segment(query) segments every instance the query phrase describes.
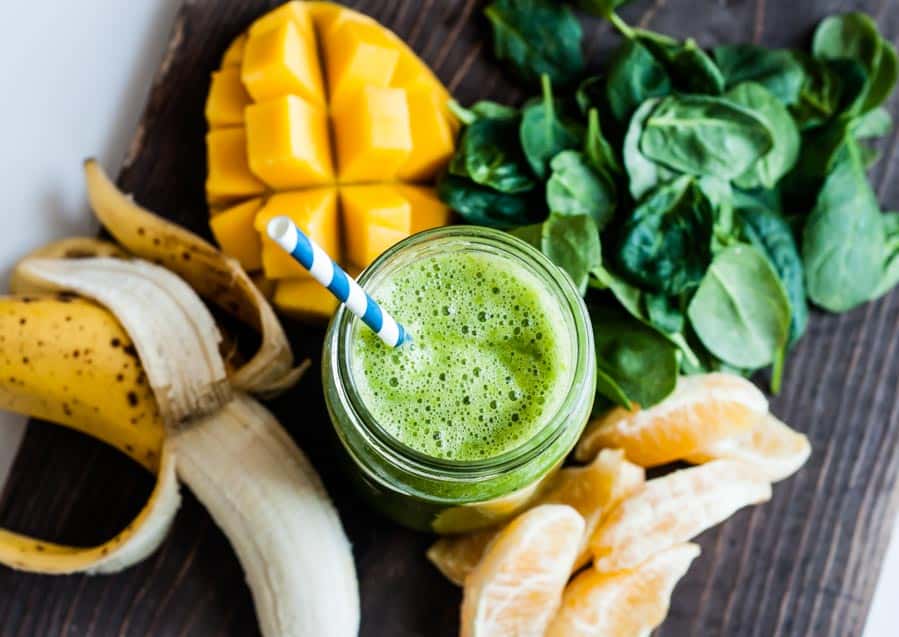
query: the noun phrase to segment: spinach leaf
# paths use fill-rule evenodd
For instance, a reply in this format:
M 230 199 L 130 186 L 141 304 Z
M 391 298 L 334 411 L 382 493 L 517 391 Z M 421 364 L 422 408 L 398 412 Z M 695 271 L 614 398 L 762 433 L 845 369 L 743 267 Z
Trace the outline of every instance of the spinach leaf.
M 646 122 L 659 102 L 659 98 L 652 98 L 644 102 L 633 115 L 623 144 L 623 160 L 629 179 L 629 190 L 634 200 L 639 201 L 648 192 L 661 183 L 668 181 L 676 177 L 678 173 L 645 157 L 640 149 L 640 142 Z
M 588 112 L 588 125 L 584 145 L 584 154 L 598 172 L 604 173 L 610 177 L 615 174 L 621 174 L 623 171 L 615 151 L 603 134 L 600 124 L 598 110 L 594 108 Z
M 656 293 L 647 293 L 644 299 L 649 322 L 661 331 L 667 334 L 675 334 L 681 332 L 684 327 L 684 313 L 681 307 L 680 298 Z
M 763 86 L 783 104 L 790 105 L 798 101 L 804 80 L 804 70 L 792 52 L 785 50 L 773 50 L 750 44 L 722 45 L 713 49 L 713 57 L 725 80 L 727 90 L 744 82 L 755 82 Z
M 711 260 L 711 241 L 715 214 L 709 201 L 691 177 L 683 176 L 670 183 L 662 185 L 648 195 L 646 199 L 628 215 L 622 224 L 616 262 L 625 277 L 651 291 L 674 295 L 679 294 L 696 286 L 702 278 Z
M 883 223 L 886 237 L 885 246 L 885 253 L 883 271 L 880 281 L 871 298 L 876 299 L 886 294 L 899 283 L 899 212 L 891 212 L 883 215 Z
M 866 72 L 867 82 L 853 108 L 855 112 L 865 112 L 881 104 L 889 94 L 896 81 L 896 58 L 895 51 L 879 34 L 876 23 L 867 15 L 857 12 L 827 17 L 818 26 L 814 35 L 812 48 L 815 58 L 826 60 L 847 59 L 857 61 Z
M 618 7 L 627 3 L 632 0 L 576 0 L 576 5 L 584 11 L 608 18 Z
M 857 61 L 847 59 L 819 60 L 798 52 L 793 52 L 805 69 L 805 78 L 799 101 L 791 107 L 791 111 L 800 129 L 805 130 L 822 124 L 841 113 L 851 111 L 864 90 L 868 80 L 867 72 Z
M 613 391 L 609 390 L 608 383 L 598 383 L 597 390 L 602 395 L 620 404 L 622 396 L 627 398 L 626 405 L 633 401 L 644 408 L 656 404 L 668 396 L 674 389 L 677 379 L 677 348 L 656 331 L 617 309 L 591 302 L 589 310 L 593 327 L 599 375 L 613 383 Z
M 586 115 L 592 109 L 602 107 L 605 93 L 606 79 L 598 74 L 584 79 L 579 85 L 575 93 L 575 100 L 580 110 L 582 115 Z
M 492 26 L 494 54 L 526 82 L 535 85 L 539 83 L 541 75 L 548 75 L 557 86 L 565 86 L 574 83 L 581 75 L 584 65 L 581 47 L 582 31 L 578 20 L 564 4 L 545 0 L 493 0 L 484 11 Z
M 599 230 L 603 229 L 611 219 L 615 211 L 616 201 L 615 185 L 606 174 L 597 172 L 590 164 L 585 156 L 579 152 L 569 150 L 559 153 L 551 162 L 552 174 L 546 186 L 546 197 L 549 210 L 553 213 L 564 215 L 586 215 L 591 217 Z
M 759 84 L 751 82 L 745 82 L 728 91 L 725 95 L 726 99 L 750 111 L 766 125 L 774 142 L 772 148 L 735 181 L 738 186 L 745 189 L 760 187 L 771 189 L 795 164 L 798 158 L 800 147 L 800 135 L 793 119 L 785 107 L 769 91 Z
M 537 222 L 546 215 L 545 205 L 533 194 L 538 192 L 515 194 L 504 193 L 478 184 L 469 179 L 448 173 L 444 173 L 437 182 L 437 193 L 441 200 L 458 213 L 469 223 L 503 229 Z
M 851 125 L 852 133 L 856 139 L 865 139 L 881 137 L 888 135 L 892 128 L 892 118 L 890 114 L 886 109 L 879 107 L 868 112 L 852 120 Z
M 449 110 L 465 125 L 470 125 L 479 118 L 498 119 L 516 118 L 520 114 L 518 109 L 512 107 L 488 100 L 481 100 L 466 108 L 462 106 L 452 98 L 448 103 Z
M 522 118 L 519 133 L 520 145 L 534 173 L 544 180 L 547 176 L 550 160 L 561 151 L 580 147 L 583 139 L 583 129 L 579 123 L 566 117 L 560 112 L 562 105 L 560 101 L 553 98 L 552 87 L 549 77 L 544 75 L 542 79 L 543 94 L 542 99 L 525 107 Z
M 802 250 L 808 294 L 813 303 L 834 312 L 846 311 L 868 300 L 875 291 L 881 280 L 885 238 L 882 218 L 875 195 L 866 177 L 858 143 L 849 139 L 833 170 L 826 179 L 804 228 Z
M 669 96 L 661 100 L 646 121 L 640 141 L 640 152 L 649 159 L 683 172 L 698 175 L 709 175 L 731 180 L 742 174 L 773 147 L 772 135 L 762 120 L 751 112 L 722 98 L 696 95 Z
M 644 45 L 653 55 L 658 60 L 664 64 L 677 89 L 686 92 L 718 95 L 725 90 L 726 83 L 723 74 L 709 55 L 699 47 L 695 40 L 689 38 L 683 42 L 658 33 L 643 29 L 633 29 L 631 38 Z
M 767 258 L 781 280 L 789 302 L 791 313 L 789 344 L 797 342 L 807 328 L 808 310 L 802 263 L 792 232 L 786 221 L 780 214 L 762 206 L 756 205 L 737 209 L 737 215 L 740 223 L 742 234 L 757 250 Z
M 537 183 L 530 171 L 519 146 L 517 136 L 518 122 L 517 118 L 505 118 L 499 119 L 479 118 L 466 127 L 461 135 L 458 148 L 449 165 L 449 171 L 456 176 L 469 178 L 476 183 L 506 193 L 519 193 L 534 189 Z
M 668 96 L 673 90 L 667 70 L 656 59 L 645 46 L 636 41 L 628 40 L 619 48 L 611 62 L 605 86 L 605 94 L 609 109 L 618 122 L 626 122 L 638 107 L 649 98 Z
M 512 234 L 536 247 L 554 263 L 568 274 L 582 295 L 586 290 L 590 273 L 599 269 L 602 259 L 601 248 L 598 229 L 590 216 L 582 215 L 551 214 L 546 221 L 541 224 L 523 227 L 512 231 Z
M 688 307 L 688 315 L 694 330 L 707 349 L 724 362 L 740 368 L 755 369 L 771 364 L 785 349 L 789 333 L 790 307 L 785 291 L 776 273 L 767 260 L 754 247 L 738 244 L 728 248 L 716 256 Z

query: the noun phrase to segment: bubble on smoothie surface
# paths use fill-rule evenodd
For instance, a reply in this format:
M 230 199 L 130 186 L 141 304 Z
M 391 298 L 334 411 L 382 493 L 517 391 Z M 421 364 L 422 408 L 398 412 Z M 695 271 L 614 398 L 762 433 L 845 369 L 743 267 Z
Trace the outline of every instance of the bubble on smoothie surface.
M 403 266 L 375 290 L 373 296 L 413 334 L 413 342 L 395 350 L 384 345 L 370 329 L 355 329 L 352 357 L 353 376 L 364 404 L 385 430 L 401 442 L 428 456 L 456 460 L 477 460 L 498 456 L 527 442 L 546 425 L 564 401 L 572 374 L 568 327 L 556 298 L 537 277 L 509 260 L 483 253 L 450 253 L 430 256 Z

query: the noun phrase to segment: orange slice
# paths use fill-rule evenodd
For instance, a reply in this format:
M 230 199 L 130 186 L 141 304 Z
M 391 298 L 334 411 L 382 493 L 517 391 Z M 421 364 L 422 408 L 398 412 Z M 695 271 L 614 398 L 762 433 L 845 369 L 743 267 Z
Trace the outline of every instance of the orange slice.
M 461 615 L 461 637 L 541 637 L 560 604 L 562 593 L 581 545 L 585 524 L 581 515 L 571 507 L 560 505 L 541 505 L 523 514 L 506 527 L 491 544 L 481 561 L 466 580 Z
M 656 466 L 684 458 L 722 439 L 736 437 L 752 428 L 768 410 L 767 400 L 760 390 L 749 381 L 739 376 L 721 373 L 680 377 L 672 395 L 651 408 L 630 410 L 615 408 L 591 422 L 576 448 L 575 457 L 582 462 L 592 459 L 601 448 L 614 447 L 623 449 L 628 459 L 644 467 Z
M 608 513 L 616 504 L 643 484 L 645 480 L 645 473 L 643 469 L 625 460 L 620 450 L 603 450 L 590 465 L 582 467 L 571 467 L 560 470 L 533 504 L 563 504 L 573 507 L 585 520 L 584 544 L 574 567 L 579 567 L 589 561 L 589 553 L 586 541 L 598 525 L 603 513 Z M 472 533 L 441 538 L 431 546 L 427 553 L 428 559 L 451 581 L 462 587 L 468 574 L 477 566 L 490 543 L 501 531 L 501 527 Z
M 663 621 L 668 612 L 671 595 L 675 586 L 701 551 L 696 544 L 677 545 L 659 553 L 633 569 L 611 573 L 602 573 L 590 568 L 578 576 L 566 587 L 560 610 L 545 633 L 546 637 L 631 637 L 647 635 Z
M 806 436 L 792 429 L 772 415 L 769 414 L 747 432 L 739 437 L 720 440 L 686 458 L 688 462 L 699 464 L 722 458 L 737 460 L 750 464 L 763 473 L 768 480 L 774 482 L 787 478 L 798 470 L 807 460 L 811 452 L 811 446 Z
M 662 477 L 648 481 L 632 495 L 624 500 L 605 518 L 589 542 L 596 570 L 607 572 L 633 568 L 662 550 L 689 540 L 708 528 L 723 521 L 740 508 L 770 499 L 771 487 L 767 479 L 752 466 L 734 460 L 716 460 L 705 464 L 674 472 Z

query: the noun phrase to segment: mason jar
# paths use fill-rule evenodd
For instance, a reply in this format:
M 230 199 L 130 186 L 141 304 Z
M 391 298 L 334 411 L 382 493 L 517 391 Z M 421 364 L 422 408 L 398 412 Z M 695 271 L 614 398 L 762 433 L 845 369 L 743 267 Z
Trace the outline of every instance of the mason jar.
M 447 533 L 457 533 L 491 525 L 518 512 L 539 490 L 540 486 L 561 464 L 581 434 L 589 416 L 595 392 L 596 372 L 593 334 L 586 306 L 570 278 L 535 248 L 506 233 L 477 226 L 451 226 L 419 233 L 402 241 L 386 251 L 361 274 L 358 281 L 371 296 L 377 299 L 379 287 L 405 266 L 430 255 L 476 254 L 507 260 L 513 269 L 530 273 L 561 311 L 562 324 L 554 327 L 554 336 L 565 341 L 571 358 L 567 382 L 561 403 L 529 439 L 495 457 L 475 460 L 453 460 L 426 455 L 401 442 L 373 417 L 361 398 L 353 368 L 353 342 L 358 330 L 369 329 L 342 306 L 332 319 L 325 338 L 322 369 L 325 398 L 333 427 L 344 449 L 349 476 L 372 506 L 397 522 L 416 529 Z

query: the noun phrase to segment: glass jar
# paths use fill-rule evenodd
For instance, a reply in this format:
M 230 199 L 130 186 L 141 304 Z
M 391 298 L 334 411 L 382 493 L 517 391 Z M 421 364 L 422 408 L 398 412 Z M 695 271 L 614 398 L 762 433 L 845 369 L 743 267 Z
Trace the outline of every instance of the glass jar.
M 407 263 L 435 254 L 474 252 L 507 259 L 533 275 L 562 309 L 565 325 L 558 326 L 558 337 L 568 337 L 574 365 L 566 395 L 557 410 L 531 439 L 496 457 L 471 461 L 449 460 L 428 456 L 400 442 L 377 423 L 360 398 L 352 371 L 353 339 L 357 329 L 368 329 L 342 306 L 332 319 L 325 340 L 322 368 L 324 392 L 332 424 L 346 454 L 349 474 L 366 499 L 377 509 L 399 523 L 421 530 L 455 533 L 488 526 L 519 511 L 539 489 L 540 484 L 559 467 L 579 437 L 589 417 L 595 392 L 596 374 L 593 334 L 586 306 L 569 277 L 533 247 L 509 234 L 477 226 L 451 226 L 423 232 L 404 240 L 387 250 L 358 278 L 361 285 L 376 299 L 379 286 Z

